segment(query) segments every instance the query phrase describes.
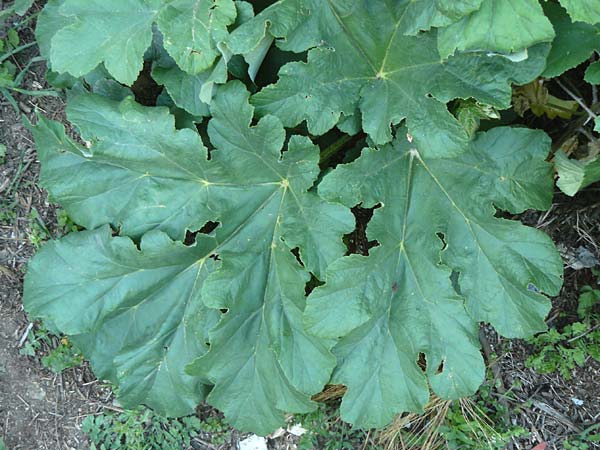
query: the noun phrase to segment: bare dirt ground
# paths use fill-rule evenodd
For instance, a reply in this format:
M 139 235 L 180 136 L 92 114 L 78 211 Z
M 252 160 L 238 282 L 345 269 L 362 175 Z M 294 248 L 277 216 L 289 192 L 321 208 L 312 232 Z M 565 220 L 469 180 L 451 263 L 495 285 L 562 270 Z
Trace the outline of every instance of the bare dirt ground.
M 0 141 L 7 149 L 5 161 L 0 168 L 0 435 L 10 450 L 88 449 L 87 439 L 80 429 L 81 421 L 86 416 L 114 409 L 112 393 L 98 381 L 85 364 L 57 375 L 44 368 L 38 358 L 23 356 L 19 353 L 31 324 L 21 306 L 22 284 L 27 262 L 35 250 L 31 242 L 32 224 L 41 222 L 54 237 L 58 232 L 55 207 L 48 202 L 47 195 L 37 184 L 39 169 L 34 146 L 30 134 L 22 124 L 20 113 L 35 121 L 35 109 L 53 119 L 64 120 L 64 102 L 56 98 L 38 98 L 16 95 L 20 110 L 18 114 L 4 98 L 0 97 Z M 513 444 L 511 448 L 527 450 L 544 441 L 550 449 L 563 449 L 562 441 L 600 421 L 600 364 L 590 358 L 583 367 L 575 370 L 571 379 L 567 381 L 557 374 L 540 375 L 525 367 L 524 362 L 532 350 L 524 341 L 499 339 L 493 332 L 486 332 L 489 348 L 499 356 L 494 369 L 499 385 L 494 394 L 509 406 L 509 423 L 522 425 L 531 435 Z M 600 186 L 590 187 L 573 199 L 558 194 L 550 213 L 526 213 L 522 220 L 549 233 L 561 248 L 568 263 L 570 256 L 581 246 L 600 259 Z M 566 268 L 565 285 L 559 297 L 553 299 L 553 309 L 548 321 L 549 325 L 561 326 L 575 320 L 578 294 L 580 287 L 596 282 L 589 269 Z M 34 64 L 26 75 L 25 84 L 27 89 L 39 89 L 45 86 L 43 64 Z M 19 55 L 13 62 L 19 65 L 34 55 L 33 51 Z M 293 448 L 291 443 L 281 441 L 272 443 L 273 448 Z M 30 28 L 21 32 L 23 40 L 34 39 Z M 31 217 L 36 211 L 38 219 Z M 509 390 L 512 396 L 504 395 Z

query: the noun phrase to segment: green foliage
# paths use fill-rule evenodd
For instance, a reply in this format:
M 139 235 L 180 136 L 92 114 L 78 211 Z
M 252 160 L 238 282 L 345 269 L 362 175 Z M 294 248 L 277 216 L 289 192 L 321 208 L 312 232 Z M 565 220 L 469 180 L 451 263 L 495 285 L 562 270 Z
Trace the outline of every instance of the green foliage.
M 310 450 L 314 449 L 327 450 L 353 450 L 357 448 L 368 448 L 374 450 L 383 450 L 383 447 L 373 441 L 377 438 L 366 431 L 356 428 L 354 428 L 339 420 L 339 411 L 335 407 L 322 404 L 314 411 L 307 414 L 295 416 L 294 420 L 303 427 L 306 431 L 301 437 L 297 447 L 301 450 Z
M 184 417 L 180 419 L 167 419 L 155 414 L 150 409 L 138 408 L 136 410 L 88 416 L 82 421 L 82 429 L 89 437 L 91 450 L 114 450 L 118 449 L 137 450 L 187 450 L 190 446 L 192 439 L 206 426 L 196 417 Z
M 253 97 L 258 115 L 277 114 L 286 126 L 295 126 L 305 119 L 310 133 L 323 134 L 337 124 L 341 116 L 360 115 L 363 128 L 376 144 L 385 144 L 392 139 L 390 124 L 396 124 L 405 118 L 409 131 L 424 155 L 438 157 L 460 153 L 469 139 L 465 131 L 443 104 L 452 99 L 473 97 L 482 102 L 500 108 L 508 108 L 510 101 L 510 82 L 521 84 L 531 81 L 542 68 L 549 46 L 541 44 L 532 48 L 530 57 L 520 62 L 514 62 L 504 57 L 478 53 L 461 53 L 447 59 L 439 51 L 435 32 L 409 36 L 405 34 L 409 26 L 406 1 L 392 7 L 387 2 L 356 2 L 352 7 L 334 2 L 294 0 L 275 4 L 235 31 L 229 43 L 233 52 L 244 52 L 257 27 L 264 29 L 265 21 L 275 22 L 282 9 L 304 7 L 311 12 L 300 16 L 293 24 L 295 30 L 319 30 L 319 34 L 305 36 L 301 47 L 294 47 L 295 51 L 309 49 L 320 39 L 328 44 L 309 50 L 307 62 L 291 62 L 281 69 L 278 83 L 267 87 Z M 545 37 L 535 40 L 535 44 L 549 40 Z M 334 71 L 323 69 L 327 67 L 336 67 Z M 272 27 L 269 32 L 276 33 L 277 29 Z
M 600 160 L 597 156 L 580 160 L 570 159 L 560 150 L 555 153 L 554 161 L 559 177 L 557 184 L 561 191 L 570 196 L 574 195 L 582 189 L 599 180 L 600 180 Z
M 450 450 L 459 450 L 463 449 L 476 450 L 500 450 L 505 449 L 507 444 L 514 438 L 517 438 L 528 434 L 527 430 L 521 427 L 514 427 L 504 430 L 500 430 L 502 421 L 501 415 L 496 413 L 492 416 L 497 417 L 497 421 L 488 422 L 492 417 L 485 415 L 491 412 L 486 406 L 479 403 L 473 407 L 479 410 L 476 415 L 471 416 L 465 412 L 458 402 L 454 402 L 448 412 L 445 422 L 440 428 L 440 432 L 446 442 L 446 448 Z M 479 409 L 482 405 L 485 409 Z
M 578 304 L 577 313 L 580 319 L 590 320 L 592 313 L 593 309 L 595 305 L 600 304 L 600 290 L 592 288 L 591 286 L 584 286 L 581 290 Z
M 553 3 L 549 3 L 546 8 L 547 13 L 555 28 L 556 34 L 544 73 L 544 77 L 556 77 L 586 61 L 596 52 L 600 50 L 600 9 L 594 0 L 583 0 L 579 1 L 561 0 L 562 4 L 566 10 Z M 580 160 L 570 159 L 561 151 L 556 152 L 554 160 L 559 177 L 557 185 L 565 194 L 572 196 L 587 186 L 600 180 L 600 161 L 597 149 L 592 149 L 589 156 Z M 600 84 L 600 61 L 588 65 L 584 78 L 589 84 Z M 596 120 L 595 131 L 600 131 L 600 121 Z
M 0 35 L 0 93 L 13 107 L 18 114 L 20 114 L 20 110 L 13 94 L 18 93 L 33 96 L 57 96 L 58 94 L 53 90 L 29 90 L 20 88 L 24 78 L 32 64 L 44 61 L 39 57 L 33 57 L 29 59 L 23 67 L 18 69 L 12 60 L 17 55 L 33 46 L 34 43 L 21 44 L 19 34 L 19 29 L 23 27 L 28 21 L 28 19 L 15 21 L 13 26 L 8 27 L 4 36 Z M 0 32 L 4 26 L 3 19 L 14 14 L 23 15 L 33 2 L 29 0 L 17 0 L 10 8 L 0 11 Z
M 552 143 L 542 131 L 493 126 L 499 110 L 511 107 L 511 85 L 529 83 L 541 75 L 556 39 L 552 19 L 535 1 L 465 0 L 386 1 L 382 0 L 284 0 L 265 3 L 255 16 L 251 3 L 228 0 L 50 0 L 40 15 L 36 32 L 54 84 L 69 88 L 67 116 L 78 137 L 71 136 L 62 125 L 42 117 L 32 127 L 42 168 L 40 182 L 73 221 L 69 235 L 44 245 L 30 264 L 23 302 L 30 315 L 48 320 L 80 347 L 99 377 L 115 383 L 123 406 L 148 405 L 164 416 L 187 416 L 202 399 L 219 408 L 234 426 L 266 435 L 284 423 L 286 413 L 309 414 L 318 407 L 310 398 L 331 382 L 349 387 L 341 405 L 341 418 L 363 428 L 386 426 L 398 412 L 423 410 L 432 388 L 442 398 L 454 399 L 473 393 L 485 378 L 477 334 L 480 322 L 489 322 L 505 337 L 526 337 L 545 329 L 544 319 L 550 305 L 546 295 L 558 294 L 562 281 L 562 262 L 550 239 L 539 231 L 500 217 L 497 209 L 513 213 L 550 207 L 553 188 L 552 166 L 545 162 Z M 346 255 L 345 238 L 356 226 L 352 208 L 375 208 L 372 220 L 360 222 L 370 255 Z M 151 78 L 160 86 L 144 107 L 133 99 Z M 513 26 L 514 17 L 528 17 L 527 26 Z M 485 133 L 477 132 L 481 118 L 487 120 Z
M 27 235 L 29 242 L 37 249 L 39 249 L 43 243 L 47 240 L 51 238 L 51 234 L 42 220 L 37 209 L 33 208 L 32 209 L 29 214 L 30 230 Z
M 201 421 L 199 427 L 200 432 L 205 433 L 210 437 L 210 442 L 214 445 L 222 445 L 231 440 L 231 428 L 220 418 L 211 416 Z
M 59 373 L 69 368 L 79 366 L 83 361 L 83 357 L 80 350 L 66 337 L 59 338 L 42 325 L 30 329 L 27 338 L 20 350 L 20 354 L 33 357 L 37 356 L 41 353 L 46 353 L 41 360 L 43 366 L 55 373 Z M 50 349 L 46 352 L 45 347 Z M 54 344 L 58 340 L 58 345 Z
M 582 432 L 577 435 L 577 436 L 566 439 L 563 444 L 565 450 L 586 450 L 596 448 L 600 442 L 600 433 L 597 431 L 600 430 L 600 424 L 596 424 L 589 427 Z
M 567 325 L 560 333 L 555 327 L 530 339 L 529 343 L 533 345 L 535 353 L 527 359 L 526 366 L 534 368 L 538 373 L 550 373 L 558 371 L 566 380 L 570 379 L 572 370 L 578 366 L 583 366 L 586 360 L 590 357 L 600 362 L 600 330 L 598 330 L 598 320 L 600 316 L 594 312 L 595 306 L 600 303 L 600 291 L 589 286 L 583 286 L 580 291 L 577 312 L 580 321 Z M 594 275 L 598 276 L 599 272 L 593 269 Z
M 573 370 L 578 366 L 582 366 L 589 357 L 600 362 L 600 330 L 590 329 L 589 325 L 581 322 L 575 322 L 565 327 L 562 332 L 553 328 L 544 333 L 530 339 L 529 343 L 533 345 L 535 353 L 527 359 L 526 366 L 534 368 L 538 373 L 549 373 L 558 372 L 564 379 L 570 380 Z

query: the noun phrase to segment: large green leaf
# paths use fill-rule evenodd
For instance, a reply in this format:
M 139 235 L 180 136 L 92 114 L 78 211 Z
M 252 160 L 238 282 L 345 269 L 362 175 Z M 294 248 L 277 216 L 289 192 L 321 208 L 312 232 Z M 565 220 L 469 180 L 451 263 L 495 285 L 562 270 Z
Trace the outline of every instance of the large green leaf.
M 539 43 L 552 41 L 554 33 L 551 23 L 546 17 L 538 0 L 484 0 L 479 10 L 458 22 L 442 30 L 439 35 L 439 47 L 441 56 L 445 58 L 457 51 L 490 51 L 507 54 L 517 53 Z
M 152 42 L 152 26 L 161 6 L 161 0 L 65 0 L 60 8 L 60 14 L 73 21 L 73 23 L 57 31 L 51 41 L 50 59 L 53 70 L 60 72 L 67 72 L 74 76 L 78 77 L 90 72 L 103 61 L 108 70 L 115 79 L 126 84 L 133 84 L 142 67 L 144 53 Z
M 558 5 L 554 4 L 548 4 L 545 8 L 546 13 L 553 25 L 556 31 L 556 37 L 552 43 L 552 47 L 548 57 L 547 66 L 542 76 L 549 78 L 555 77 L 560 75 L 569 69 L 575 67 L 588 59 L 593 52 L 600 49 L 600 25 L 592 25 L 580 22 L 572 22 L 565 10 Z
M 225 412 L 235 426 L 267 434 L 283 422 L 284 412 L 304 412 L 313 408 L 309 398 L 325 385 L 335 362 L 326 342 L 306 334 L 302 324 L 305 286 L 312 273 L 322 277 L 328 264 L 345 253 L 341 237 L 353 228 L 352 214 L 344 207 L 322 201 L 311 189 L 318 175 L 319 150 L 306 138 L 292 136 L 282 156 L 285 133 L 279 120 L 269 115 L 250 128 L 253 112 L 242 84 L 232 83 L 222 88 L 212 103 L 208 134 L 214 147 L 209 158 L 197 134 L 189 130 L 174 131 L 173 119 L 164 108 L 145 108 L 128 99 L 120 103 L 94 95 L 77 95 L 69 106 L 69 116 L 91 145 L 83 148 L 65 136 L 63 126 L 43 120 L 33 129 L 42 164 L 42 180 L 55 200 L 62 204 L 76 221 L 90 228 L 112 222 L 124 235 L 142 236 L 140 255 L 128 238 L 111 238 L 107 229 L 74 235 L 51 245 L 34 259 L 24 294 L 25 307 L 35 315 L 52 321 L 70 332 L 104 337 L 99 340 L 83 336 L 82 345 L 100 371 L 117 380 L 131 404 L 142 401 L 168 413 L 188 407 L 202 395 L 200 380 L 216 385 L 207 399 Z M 167 388 L 162 382 L 151 404 L 141 372 L 146 371 L 160 378 L 160 365 L 170 364 L 170 345 L 160 346 L 164 339 L 173 339 L 173 359 L 180 344 L 175 342 L 188 326 L 193 327 L 196 344 L 189 344 L 195 355 L 182 352 L 174 370 L 176 382 L 186 383 L 185 402 L 165 395 L 163 405 L 158 394 Z M 180 363 L 203 355 L 211 318 L 205 314 L 206 308 L 223 311 L 219 324 L 209 335 L 210 351 L 193 365 L 194 378 L 185 376 Z M 162 232 L 181 239 L 186 229 L 197 230 L 210 220 L 220 224 L 210 236 L 199 234 L 193 247 L 171 242 Z M 160 307 L 148 306 L 148 313 L 139 314 L 141 303 L 160 302 Z M 191 325 L 188 314 L 203 315 Z M 86 320 L 74 325 L 74 318 L 84 316 Z M 52 263 L 52 272 L 40 269 Z M 117 372 L 110 374 L 111 360 Z
M 319 190 L 324 197 L 352 206 L 370 207 L 380 204 L 367 228 L 368 239 L 380 243 L 366 256 L 352 255 L 335 261 L 327 270 L 326 283 L 310 295 L 305 313 L 305 323 L 311 333 L 327 338 L 342 338 L 333 350 L 339 362 L 331 381 L 349 386 L 341 408 L 343 419 L 363 427 L 385 426 L 399 411 L 420 411 L 428 399 L 427 380 L 438 396 L 455 399 L 473 393 L 484 379 L 484 366 L 477 339 L 478 321 L 489 322 L 504 336 L 526 336 L 545 329 L 544 319 L 551 304 L 541 292 L 556 296 L 561 286 L 562 261 L 551 240 L 540 231 L 509 220 L 496 218 L 493 205 L 512 212 L 520 212 L 527 208 L 547 208 L 551 205 L 552 185 L 552 167 L 544 161 L 550 149 L 550 139 L 543 132 L 520 129 L 497 128 L 478 136 L 466 152 L 454 158 L 428 159 L 402 136 L 382 149 L 366 149 L 354 163 L 339 166 L 323 180 Z M 418 365 L 420 352 L 425 355 L 427 367 L 424 373 Z
M 218 321 L 218 312 L 210 310 L 201 301 L 200 290 L 203 282 L 217 263 L 209 257 L 214 247 L 214 239 L 201 235 L 195 246 L 189 247 L 173 242 L 162 232 L 147 233 L 142 240 L 139 251 L 130 239 L 123 237 L 112 238 L 108 226 L 94 231 L 73 233 L 60 240 L 46 244 L 30 263 L 25 285 L 24 305 L 30 314 L 49 319 L 64 333 L 76 336 L 86 355 L 91 361 L 98 377 L 109 379 L 118 384 L 120 401 L 127 407 L 145 403 L 163 414 L 176 416 L 189 414 L 209 391 L 199 378 L 184 374 L 184 368 L 192 359 L 207 351 L 207 329 Z
M 80 130 L 84 139 L 95 144 L 90 150 L 67 137 L 61 125 L 41 119 L 41 125 L 33 129 L 39 157 L 42 163 L 40 184 L 46 187 L 52 199 L 62 205 L 75 222 L 89 229 L 111 223 L 125 235 L 137 237 L 149 230 L 160 229 L 176 239 L 183 239 L 186 229 L 197 230 L 213 217 L 208 202 L 210 184 L 207 179 L 213 167 L 206 164 L 207 153 L 197 133 L 187 129 L 176 131 L 173 125 L 173 119 L 166 108 L 142 108 L 130 98 L 121 103 L 96 95 L 82 95 L 72 98 L 67 107 L 68 117 Z
M 269 31 L 276 37 L 287 38 L 281 46 L 298 51 L 312 45 L 322 44 L 308 53 L 308 62 L 290 63 L 281 69 L 279 82 L 262 90 L 252 100 L 259 114 L 277 114 L 287 126 L 294 126 L 306 119 L 310 133 L 322 134 L 336 125 L 342 115 L 351 116 L 360 108 L 363 128 L 377 144 L 388 142 L 392 136 L 390 126 L 406 118 L 409 131 L 425 154 L 442 156 L 461 152 L 469 140 L 466 132 L 448 111 L 444 103 L 455 98 L 473 97 L 502 109 L 510 105 L 511 82 L 525 83 L 540 73 L 544 68 L 546 47 L 533 48 L 527 61 L 515 63 L 505 58 L 483 54 L 462 54 L 443 62 L 437 49 L 436 32 L 407 36 L 402 32 L 409 28 L 405 14 L 408 3 L 364 0 L 345 2 L 338 0 L 283 0 L 266 10 L 232 34 L 228 44 L 235 53 L 248 51 L 249 42 L 256 42 L 264 33 L 266 24 L 270 24 Z M 252 38 L 252 30 L 258 33 Z
M 590 24 L 600 23 L 600 3 L 596 0 L 560 0 L 561 4 L 566 8 L 573 21 L 577 21 L 586 22 Z
M 228 36 L 228 26 L 234 23 L 237 15 L 236 3 L 232 0 L 65 0 L 49 2 L 48 12 L 38 35 L 44 53 L 49 55 L 53 71 L 66 72 L 78 77 L 90 72 L 99 64 L 103 63 L 112 76 L 120 82 L 130 85 L 135 81 L 142 67 L 144 54 L 152 42 L 152 26 L 156 22 L 164 37 L 164 46 L 180 68 L 193 75 L 209 70 L 220 56 L 218 44 Z

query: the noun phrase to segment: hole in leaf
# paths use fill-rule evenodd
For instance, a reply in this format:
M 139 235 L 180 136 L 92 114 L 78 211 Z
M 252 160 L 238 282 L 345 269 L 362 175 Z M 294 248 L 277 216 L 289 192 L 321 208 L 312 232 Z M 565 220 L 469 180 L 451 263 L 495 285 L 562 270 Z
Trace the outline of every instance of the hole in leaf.
M 136 102 L 137 102 L 145 106 L 155 106 L 162 89 L 151 76 L 152 61 L 145 61 L 144 64 L 143 69 L 134 83 L 131 87 L 131 89 L 134 94 Z
M 439 232 L 437 233 L 436 234 L 438 238 L 439 238 L 442 243 L 442 247 L 441 251 L 444 251 L 447 247 L 447 242 L 446 242 L 444 233 Z
M 303 267 L 304 267 L 304 264 L 301 258 L 300 251 L 298 247 L 291 249 L 291 252 L 295 257 L 298 263 Z
M 417 363 L 421 370 L 425 372 L 427 368 L 427 362 L 426 357 L 424 353 L 420 352 L 418 358 Z
M 356 221 L 356 227 L 354 231 L 344 236 L 344 242 L 348 249 L 347 255 L 352 254 L 361 254 L 367 257 L 370 249 L 379 245 L 378 241 L 369 241 L 367 235 L 367 226 L 373 216 L 374 210 L 379 208 L 382 205 L 377 205 L 372 208 L 363 208 L 359 206 L 352 208 L 352 213 L 354 214 Z
M 184 245 L 189 246 L 195 245 L 194 244 L 196 240 L 196 237 L 199 232 L 197 231 L 194 232 L 186 231 L 186 234 L 184 240 Z
M 202 142 L 206 148 L 207 154 L 207 160 L 211 160 L 211 154 L 215 149 L 210 139 L 208 132 L 208 126 L 209 120 L 204 120 L 201 122 L 196 124 L 196 129 L 201 138 Z
M 230 311 L 229 310 L 228 308 L 224 308 L 220 309 L 220 312 L 225 315 L 226 314 Z
M 204 234 L 209 234 L 213 232 L 220 224 L 220 222 L 217 222 L 209 221 L 197 232 Z
M 305 295 L 307 296 L 316 288 L 320 286 L 326 284 L 317 278 L 311 273 L 311 279 L 306 283 L 305 288 Z
M 213 232 L 220 224 L 219 222 L 208 221 L 202 228 L 196 231 L 187 231 L 184 240 L 184 245 L 189 246 L 194 245 L 196 238 L 198 234 L 205 234 L 207 235 Z
M 515 219 L 517 216 L 507 211 L 498 208 L 494 206 L 495 208 L 494 218 L 501 218 L 511 220 Z
M 333 129 L 324 135 L 315 139 L 316 144 L 320 147 L 321 151 L 319 164 L 321 169 L 334 168 L 339 164 L 352 162 L 360 156 L 363 148 L 366 146 L 366 133 L 360 132 L 353 135 L 342 133 L 337 129 Z
M 436 373 L 438 375 L 442 373 L 444 369 L 444 366 L 445 362 L 443 359 L 442 361 L 438 367 Z
M 255 86 L 264 86 L 276 83 L 278 79 L 278 72 L 282 62 L 288 63 L 286 62 L 301 61 L 306 62 L 307 58 L 307 52 L 295 53 L 282 50 L 276 45 L 272 45 L 268 51 L 263 62 L 260 67 L 256 76 L 255 81 Z M 252 2 L 255 7 L 255 11 L 257 11 L 255 4 L 255 2 Z

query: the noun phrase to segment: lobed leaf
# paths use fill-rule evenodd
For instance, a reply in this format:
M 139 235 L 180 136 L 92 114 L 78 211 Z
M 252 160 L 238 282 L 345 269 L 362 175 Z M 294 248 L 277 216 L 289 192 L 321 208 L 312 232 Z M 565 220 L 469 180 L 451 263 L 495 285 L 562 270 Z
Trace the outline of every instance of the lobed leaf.
M 127 85 L 133 84 L 142 68 L 144 54 L 152 43 L 153 23 L 157 25 L 164 38 L 164 47 L 180 68 L 192 76 L 208 71 L 222 54 L 218 44 L 228 36 L 228 26 L 233 24 L 238 14 L 236 3 L 232 0 L 96 0 L 85 1 L 77 0 L 52 0 L 44 11 L 37 35 L 43 55 L 49 58 L 53 70 L 79 77 L 89 73 L 102 63 L 116 80 Z
M 53 70 L 60 72 L 67 72 L 76 77 L 82 76 L 90 72 L 102 63 L 117 81 L 130 85 L 135 81 L 142 67 L 144 53 L 152 42 L 152 25 L 161 7 L 161 0 L 91 0 L 84 2 L 77 0 L 64 0 L 58 12 L 72 23 L 58 30 L 51 39 L 50 59 Z
M 275 117 L 266 117 L 250 128 L 253 110 L 248 103 L 248 94 L 239 82 L 224 86 L 211 105 L 209 135 L 214 146 L 209 159 L 198 135 L 190 130 L 175 131 L 172 116 L 163 108 L 141 107 L 129 99 L 119 102 L 93 95 L 81 95 L 70 100 L 69 117 L 92 143 L 89 150 L 68 139 L 60 125 L 41 119 L 34 132 L 44 170 L 42 178 L 54 199 L 60 202 L 74 219 L 90 229 L 105 221 L 119 227 L 122 234 L 141 236 L 141 256 L 128 238 L 111 238 L 107 229 L 82 233 L 59 241 L 34 258 L 24 294 L 24 306 L 34 315 L 55 322 L 67 332 L 112 337 L 82 339 L 82 349 L 105 374 L 112 360 L 117 372 L 115 377 L 129 404 L 151 401 L 136 373 L 152 368 L 152 376 L 159 377 L 156 361 L 169 362 L 171 347 L 159 345 L 164 331 L 152 323 L 171 313 L 170 329 L 187 329 L 190 314 L 205 314 L 192 324 L 197 342 L 180 358 L 190 362 L 200 357 L 190 368 L 191 378 L 183 374 L 179 359 L 176 373 L 187 382 L 185 399 L 171 406 L 159 405 L 157 409 L 178 415 L 201 397 L 206 388 L 193 389 L 203 383 L 215 384 L 207 400 L 221 409 L 236 427 L 266 433 L 283 423 L 284 412 L 307 412 L 314 407 L 309 397 L 321 390 L 336 362 L 324 341 L 307 334 L 301 320 L 305 300 L 304 291 L 311 272 L 320 277 L 328 264 L 345 252 L 341 236 L 353 229 L 352 214 L 342 206 L 324 202 L 311 189 L 318 174 L 319 151 L 306 137 L 292 137 L 283 156 L 284 128 Z M 198 234 L 191 248 L 170 241 L 164 233 L 181 240 L 184 230 L 199 230 L 208 220 L 221 224 L 209 236 Z M 152 311 L 154 302 L 161 302 L 157 317 L 135 319 L 140 303 Z M 102 266 L 106 261 L 127 261 L 122 271 Z M 136 259 L 157 262 L 138 274 Z M 65 290 L 61 274 L 75 271 Z M 67 318 L 89 316 L 75 327 Z M 110 248 L 97 255 L 90 249 L 95 245 Z M 218 325 L 212 329 L 214 310 L 220 310 Z M 45 273 L 40 268 L 52 262 L 55 270 Z M 138 347 L 145 341 L 154 348 Z M 121 344 L 124 331 L 128 345 Z M 291 251 L 298 248 L 299 260 Z
M 287 64 L 281 69 L 278 83 L 265 88 L 253 97 L 252 101 L 260 115 L 277 114 L 286 126 L 295 126 L 305 119 L 310 133 L 320 135 L 334 127 L 342 116 L 352 116 L 358 108 L 361 112 L 363 128 L 375 143 L 382 144 L 392 140 L 390 124 L 397 124 L 405 117 L 409 131 L 426 155 L 447 156 L 462 152 L 469 139 L 466 132 L 448 111 L 444 103 L 456 98 L 473 97 L 484 103 L 500 108 L 507 108 L 510 103 L 510 82 L 521 84 L 528 82 L 543 70 L 547 45 L 531 48 L 529 58 L 519 63 L 503 57 L 484 54 L 460 54 L 444 62 L 438 51 L 435 31 L 407 37 L 403 32 L 409 28 L 405 14 L 407 3 L 359 0 L 349 3 L 340 1 L 282 0 L 263 12 L 238 30 L 246 38 L 252 29 L 264 31 L 265 23 L 273 24 L 269 29 L 274 35 L 287 38 L 281 46 L 296 51 L 321 43 L 308 52 L 308 61 Z M 236 31 L 229 42 L 235 50 L 246 51 L 245 47 L 231 44 L 239 36 Z
M 71 138 L 61 124 L 40 117 L 33 131 L 42 168 L 40 182 L 76 223 L 88 229 L 46 244 L 32 260 L 25 282 L 24 304 L 27 311 L 69 334 L 90 360 L 98 377 L 114 382 L 124 407 L 146 404 L 164 415 L 185 416 L 203 399 L 220 409 L 235 427 L 265 435 L 284 424 L 285 414 L 313 411 L 311 397 L 331 382 L 349 387 L 342 403 L 342 418 L 361 427 L 382 427 L 401 411 L 422 411 L 432 391 L 450 400 L 474 393 L 486 373 L 478 342 L 479 322 L 488 322 L 506 337 L 524 337 L 544 329 L 549 300 L 561 287 L 562 261 L 548 237 L 502 215 L 550 207 L 553 182 L 549 138 L 543 132 L 505 127 L 477 134 L 478 122 L 511 105 L 512 84 L 525 84 L 541 75 L 559 74 L 587 59 L 598 46 L 596 25 L 576 20 L 595 21 L 592 3 L 562 1 L 572 18 L 558 4 L 545 4 L 546 15 L 536 0 L 285 0 L 253 2 L 260 14 L 254 16 L 252 3 L 230 0 L 48 0 L 35 30 L 57 85 L 74 87 L 66 113 L 79 138 Z M 369 145 L 356 160 L 322 174 L 319 149 L 309 138 L 285 132 L 305 120 L 310 134 L 322 135 L 334 127 L 350 135 L 366 131 Z M 353 230 L 352 206 L 375 208 L 366 236 L 378 245 L 365 256 L 346 254 L 341 237 Z M 165 88 L 153 108 L 137 105 L 128 87 L 137 78 L 145 59 L 152 64 L 152 78 Z M 594 161 L 578 166 L 558 152 L 559 187 L 573 191 L 593 178 Z M 239 81 L 225 84 L 229 76 L 242 78 L 258 92 L 251 96 Z M 598 64 L 591 64 L 584 78 L 593 84 L 598 77 Z M 265 80 L 274 80 L 279 67 L 279 81 L 264 88 Z M 271 67 L 257 73 L 265 57 Z M 326 283 L 305 295 L 319 279 Z M 195 125 L 210 116 L 207 128 Z M 351 161 L 360 146 L 345 155 Z
M 493 206 L 513 212 L 531 208 L 547 209 L 551 204 L 552 166 L 544 161 L 550 149 L 550 140 L 542 132 L 520 129 L 498 128 L 478 136 L 465 153 L 453 158 L 428 158 L 402 137 L 379 149 L 366 149 L 357 161 L 338 167 L 323 180 L 319 190 L 324 197 L 350 207 L 359 204 L 367 208 L 381 203 L 367 229 L 368 238 L 380 244 L 366 256 L 351 255 L 334 262 L 328 267 L 325 285 L 314 290 L 309 298 L 304 322 L 310 332 L 328 339 L 341 338 L 333 350 L 338 362 L 331 381 L 349 386 L 341 408 L 343 419 L 364 428 L 385 426 L 399 411 L 421 411 L 429 397 L 428 382 L 438 396 L 452 399 L 472 394 L 483 380 L 485 370 L 478 343 L 478 322 L 490 322 L 503 336 L 526 336 L 545 329 L 544 319 L 551 304 L 540 292 L 556 295 L 561 286 L 562 262 L 551 240 L 539 231 L 509 220 L 496 218 Z M 424 374 L 418 364 L 420 353 L 425 355 L 426 369 Z
M 131 407 L 144 403 L 164 415 L 177 416 L 190 414 L 210 389 L 201 379 L 185 374 L 184 370 L 189 361 L 207 351 L 207 330 L 217 322 L 219 313 L 205 307 L 200 295 L 200 286 L 217 263 L 209 257 L 214 246 L 211 238 L 201 237 L 192 248 L 172 241 L 164 233 L 156 231 L 146 234 L 141 241 L 139 251 L 128 237 L 112 237 L 109 227 L 105 226 L 96 230 L 74 233 L 44 246 L 31 261 L 25 283 L 24 305 L 31 315 L 51 320 L 61 332 L 73 335 L 92 364 L 97 376 L 115 382 L 119 387 L 119 399 L 124 406 Z

